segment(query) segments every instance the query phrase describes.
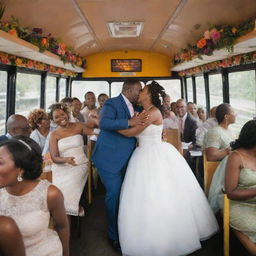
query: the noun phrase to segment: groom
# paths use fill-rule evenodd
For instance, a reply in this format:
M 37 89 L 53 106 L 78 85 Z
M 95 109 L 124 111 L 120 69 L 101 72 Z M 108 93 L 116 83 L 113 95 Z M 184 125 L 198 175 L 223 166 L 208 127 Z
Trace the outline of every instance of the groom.
M 134 115 L 135 108 L 132 105 L 137 103 L 138 97 L 142 87 L 139 81 L 134 79 L 129 79 L 124 82 L 121 94 L 117 97 L 109 99 L 105 102 L 102 111 L 99 126 L 101 130 L 96 143 L 92 157 L 92 159 L 98 170 L 101 179 L 106 189 L 106 194 L 105 201 L 108 223 L 108 238 L 113 248 L 120 251 L 120 247 L 118 239 L 117 219 L 120 193 L 121 187 L 128 162 L 129 159 L 136 145 L 136 137 L 126 137 L 118 133 L 117 130 L 126 129 L 133 126 L 142 125 L 146 116 L 146 114 Z

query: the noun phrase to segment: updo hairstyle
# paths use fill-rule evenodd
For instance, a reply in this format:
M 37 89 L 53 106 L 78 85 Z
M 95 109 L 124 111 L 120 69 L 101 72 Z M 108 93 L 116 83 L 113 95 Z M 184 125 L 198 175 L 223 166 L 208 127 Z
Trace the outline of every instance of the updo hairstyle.
M 152 81 L 151 83 L 147 85 L 149 93 L 150 93 L 151 97 L 152 104 L 156 107 L 161 110 L 161 106 L 164 98 L 166 96 L 165 89 L 159 84 L 155 81 Z M 162 101 L 161 99 L 162 97 Z
M 230 143 L 232 150 L 235 150 L 240 148 L 251 149 L 255 147 L 256 147 L 256 120 L 251 120 L 247 122 L 246 122 L 242 128 L 238 138 L 233 142 Z
M 66 104 L 62 103 L 56 103 L 54 104 L 53 104 L 49 107 L 50 111 L 49 116 L 52 121 L 53 119 L 53 113 L 54 111 L 59 109 L 64 111 L 68 116 L 69 118 L 70 112 L 69 108 Z
M 43 161 L 41 153 L 41 149 L 39 145 L 32 139 L 26 136 L 18 135 L 20 136 L 15 136 L 11 139 L 9 139 L 0 144 L 0 148 L 1 147 L 5 146 L 11 155 L 15 165 L 17 168 L 21 168 L 24 172 L 22 176 L 24 179 L 31 180 L 37 179 L 41 174 L 42 172 L 42 165 Z

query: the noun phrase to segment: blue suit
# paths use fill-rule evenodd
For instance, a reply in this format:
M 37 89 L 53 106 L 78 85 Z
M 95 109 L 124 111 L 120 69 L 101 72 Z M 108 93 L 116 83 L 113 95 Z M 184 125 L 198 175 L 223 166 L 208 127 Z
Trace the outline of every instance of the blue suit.
M 102 181 L 106 189 L 106 195 L 105 202 L 107 210 L 108 226 L 109 224 L 108 233 L 109 237 L 113 240 L 118 240 L 117 219 L 120 192 L 126 168 L 130 157 L 136 146 L 136 139 L 133 137 L 126 137 L 116 132 L 116 130 L 127 129 L 128 127 L 128 121 L 131 117 L 127 106 L 121 94 L 117 97 L 109 99 L 105 102 L 101 113 L 101 117 L 99 125 L 101 131 L 99 135 L 93 152 L 92 159 L 97 168 Z

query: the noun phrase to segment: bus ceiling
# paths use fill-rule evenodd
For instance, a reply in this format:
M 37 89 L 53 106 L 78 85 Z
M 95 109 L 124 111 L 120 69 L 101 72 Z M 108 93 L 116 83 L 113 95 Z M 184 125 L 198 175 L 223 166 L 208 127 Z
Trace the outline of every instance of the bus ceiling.
M 32 1 L 30 0 L 1 0 L 2 5 L 6 7 L 2 20 L 8 20 L 13 16 L 18 19 L 23 26 L 42 28 L 46 35 L 50 33 L 55 37 L 60 38 L 68 45 L 72 46 L 76 52 L 82 56 L 87 56 L 95 53 L 113 51 L 132 50 L 152 52 L 156 52 L 171 57 L 175 55 L 180 49 L 184 48 L 189 44 L 195 44 L 200 37 L 210 24 L 225 24 L 236 25 L 254 16 L 256 8 L 256 0 L 250 0 L 145 0 L 40 0 Z

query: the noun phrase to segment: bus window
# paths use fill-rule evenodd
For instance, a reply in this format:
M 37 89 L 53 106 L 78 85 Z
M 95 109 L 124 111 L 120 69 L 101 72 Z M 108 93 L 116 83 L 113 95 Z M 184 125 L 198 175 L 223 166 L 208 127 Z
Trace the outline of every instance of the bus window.
M 238 134 L 245 122 L 246 122 L 254 117 L 256 113 L 256 93 L 255 74 L 255 70 L 249 71 L 244 71 L 232 73 L 229 74 L 229 81 L 230 103 L 235 110 L 237 114 L 236 123 L 232 127 L 235 133 Z
M 91 91 L 95 94 L 96 98 L 96 101 L 97 103 L 97 98 L 99 94 L 104 93 L 108 95 L 109 95 L 109 83 L 106 81 L 73 81 L 72 84 L 72 97 L 77 97 L 82 102 L 84 102 L 84 96 L 86 92 Z M 97 105 L 98 107 L 98 104 L 96 103 Z
M 60 78 L 59 85 L 59 100 L 64 99 L 62 98 L 66 97 L 66 79 L 64 78 Z
M 213 75 L 209 75 L 209 85 L 210 103 L 210 107 L 218 106 L 218 105 L 223 103 L 222 82 L 222 78 L 221 74 L 215 74 Z
M 17 75 L 16 86 L 16 98 L 15 109 L 15 113 L 23 115 L 27 117 L 27 116 L 31 110 L 35 109 L 40 107 L 40 96 L 41 80 L 41 76 L 39 75 L 34 74 L 20 73 L 18 71 Z
M 122 90 L 123 82 L 112 82 L 111 85 L 111 97 L 115 97 L 119 95 L 120 94 Z
M 45 96 L 46 94 L 45 101 L 45 109 L 48 111 L 49 106 L 55 103 L 56 101 L 56 77 L 48 76 L 47 75 L 46 84 L 46 89 Z
M 193 102 L 193 91 L 192 82 L 192 78 L 187 78 L 187 93 L 188 97 L 187 101 L 189 102 Z
M 171 102 L 176 101 L 181 98 L 181 87 L 180 80 L 178 79 L 172 80 L 168 79 L 170 80 L 154 80 L 157 82 L 163 87 L 164 87 L 166 94 L 168 94 L 171 98 Z M 151 82 L 150 80 L 147 84 Z
M 5 71 L 0 71 L 0 133 L 1 135 L 5 133 L 6 115 L 6 104 L 7 86 L 7 72 Z
M 200 107 L 206 108 L 206 101 L 205 92 L 204 77 L 202 76 L 198 76 L 196 77 L 195 78 L 196 86 L 197 102 L 197 106 Z

